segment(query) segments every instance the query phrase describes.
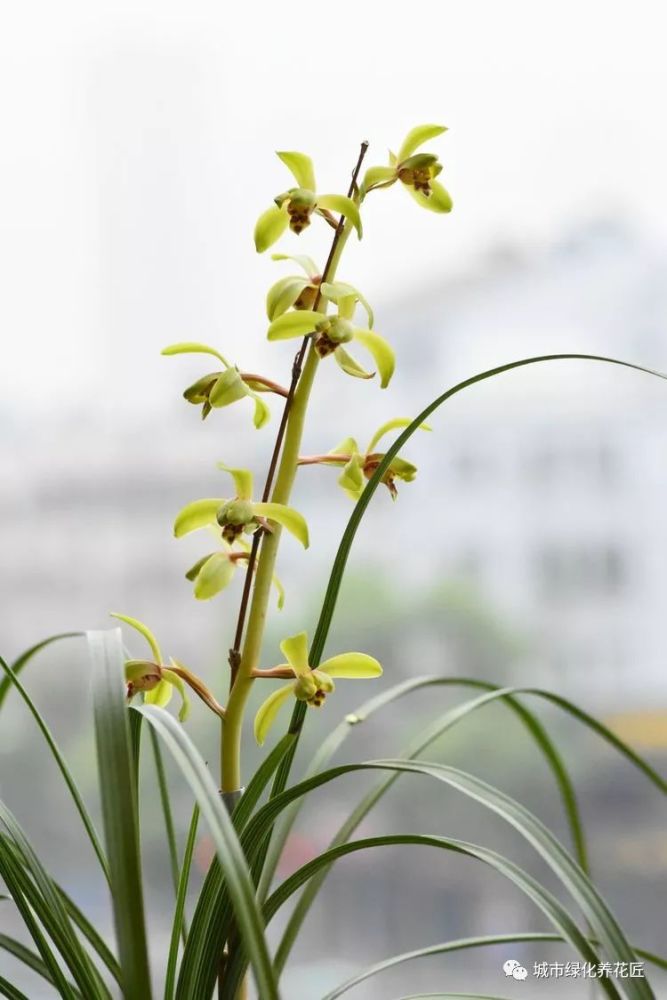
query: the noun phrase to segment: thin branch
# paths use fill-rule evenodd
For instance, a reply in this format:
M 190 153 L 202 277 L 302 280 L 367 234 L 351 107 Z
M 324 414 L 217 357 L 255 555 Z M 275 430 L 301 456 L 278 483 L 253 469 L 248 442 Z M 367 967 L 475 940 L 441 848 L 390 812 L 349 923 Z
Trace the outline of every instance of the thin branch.
M 258 374 L 244 372 L 240 372 L 240 376 L 243 381 L 247 383 L 254 382 L 264 387 L 269 391 L 285 398 L 289 396 L 289 390 L 272 380 Z

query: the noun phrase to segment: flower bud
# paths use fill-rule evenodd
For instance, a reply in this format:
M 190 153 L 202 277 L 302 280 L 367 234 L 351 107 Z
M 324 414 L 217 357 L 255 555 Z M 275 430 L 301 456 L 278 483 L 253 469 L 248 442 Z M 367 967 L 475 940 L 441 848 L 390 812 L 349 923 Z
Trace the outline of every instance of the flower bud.
M 223 529 L 223 538 L 230 544 L 245 530 L 255 531 L 256 523 L 252 503 L 247 500 L 234 499 L 226 502 L 219 508 L 216 514 L 216 520 Z
M 202 377 L 186 389 L 183 393 L 184 398 L 189 402 L 198 405 L 207 401 L 210 391 L 222 373 L 220 372 L 213 372 Z
M 340 344 L 350 342 L 354 336 L 354 327 L 350 321 L 339 316 L 332 316 L 327 318 L 317 325 L 318 336 L 315 346 L 320 357 L 324 357 L 334 352 Z

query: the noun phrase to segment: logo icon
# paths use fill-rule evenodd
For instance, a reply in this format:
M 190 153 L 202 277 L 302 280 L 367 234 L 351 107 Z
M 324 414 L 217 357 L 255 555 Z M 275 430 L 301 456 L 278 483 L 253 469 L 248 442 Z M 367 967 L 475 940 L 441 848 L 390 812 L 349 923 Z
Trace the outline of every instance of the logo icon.
M 526 968 L 520 965 L 518 961 L 511 959 L 505 962 L 503 966 L 503 970 L 507 978 L 512 976 L 515 980 L 522 981 L 526 979 L 528 975 Z

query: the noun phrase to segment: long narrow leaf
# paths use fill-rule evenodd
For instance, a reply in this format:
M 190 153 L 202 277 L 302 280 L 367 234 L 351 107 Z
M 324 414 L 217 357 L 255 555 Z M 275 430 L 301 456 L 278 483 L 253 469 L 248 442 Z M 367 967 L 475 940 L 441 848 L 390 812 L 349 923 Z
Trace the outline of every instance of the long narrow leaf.
M 125 1000 L 150 1000 L 152 994 L 149 969 L 143 899 L 143 886 L 138 829 L 136 785 L 123 683 L 124 660 L 120 628 L 107 631 L 89 633 L 88 637 L 93 665 L 93 696 L 99 779 L 107 851 L 109 860 L 115 929 L 121 967 Z
M 184 913 L 186 899 L 199 819 L 199 807 L 195 805 L 192 815 L 185 847 L 182 865 L 180 870 L 175 908 L 171 934 L 165 982 L 164 1000 L 173 1000 L 179 945 L 179 940 L 185 926 Z M 187 936 L 184 936 L 184 944 L 187 944 Z
M 16 678 L 28 664 L 33 657 L 43 649 L 56 642 L 69 638 L 81 637 L 84 634 L 80 632 L 68 632 L 55 635 L 48 638 L 31 647 L 18 657 L 11 665 L 12 672 Z M 0 679 L 0 709 L 13 685 L 10 677 L 6 676 Z
M 193 792 L 211 833 L 234 907 L 236 926 L 249 955 L 261 1000 L 279 1000 L 278 988 L 265 937 L 262 915 L 255 898 L 254 888 L 243 851 L 230 818 L 220 799 L 219 793 L 201 756 L 181 727 L 168 713 L 152 705 L 144 705 L 138 709 L 156 730 L 173 756 Z M 195 1000 L 196 994 L 190 994 L 187 1000 Z
M 0 949 L 5 951 L 48 982 L 53 985 L 56 985 L 48 967 L 40 956 L 27 947 L 21 942 L 7 935 L 0 933 Z M 81 996 L 72 984 L 69 984 L 72 992 L 75 996 Z
M 430 403 L 392 443 L 369 480 L 351 515 L 339 545 L 330 576 L 309 655 L 309 662 L 312 667 L 318 667 L 324 650 L 350 550 L 360 523 L 373 496 L 394 459 L 410 438 L 431 415 L 448 400 L 464 390 L 484 381 L 515 369 L 555 361 L 576 360 L 593 361 L 623 367 L 667 380 L 666 374 L 629 362 L 600 355 L 569 353 L 537 356 L 522 359 L 492 368 L 465 379 L 448 389 Z M 284 759 L 278 771 L 274 784 L 273 795 L 279 794 L 286 786 L 297 747 L 296 743 Z M 305 716 L 306 705 L 302 702 L 297 702 L 294 708 L 288 732 L 300 733 Z
M 75 805 L 93 849 L 107 880 L 109 880 L 109 871 L 107 861 L 97 832 L 80 793 L 78 787 L 58 746 L 50 730 L 30 696 L 11 668 L 10 668 L 0 656 L 0 667 L 4 672 L 6 681 L 15 687 L 29 710 L 42 734 L 61 773 Z
M 635 961 L 634 952 L 614 917 L 589 879 L 549 830 L 522 805 L 500 791 L 470 774 L 445 765 L 419 761 L 382 760 L 358 764 L 340 765 L 291 787 L 272 799 L 254 815 L 243 834 L 250 845 L 261 845 L 266 828 L 272 824 L 283 808 L 300 796 L 340 776 L 354 772 L 376 769 L 421 774 L 443 782 L 500 816 L 528 841 L 551 868 L 576 901 L 590 924 L 592 935 L 598 939 L 612 961 Z M 644 981 L 637 979 L 628 984 L 627 990 L 634 1000 L 651 1000 L 651 991 Z M 246 853 L 250 857 L 250 850 L 247 846 Z
M 442 849 L 473 858 L 484 863 L 510 881 L 534 902 L 560 933 L 563 939 L 570 943 L 582 958 L 588 962 L 597 963 L 597 954 L 583 935 L 570 915 L 558 899 L 531 876 L 511 861 L 494 851 L 477 845 L 449 838 L 408 834 L 369 838 L 336 847 L 325 852 L 305 865 L 284 881 L 266 903 L 265 911 L 268 922 L 299 887 L 310 880 L 320 870 L 327 867 L 344 855 L 386 846 L 413 845 Z M 333 1000 L 355 984 L 356 980 L 328 994 L 323 1000 Z M 607 982 L 602 985 L 607 995 L 616 999 L 620 996 L 613 983 Z M 237 981 L 243 969 L 239 966 L 234 970 Z M 224 995 L 224 1000 L 234 995 L 230 992 Z
M 28 931 L 50 973 L 51 979 L 57 986 L 60 997 L 64 1000 L 76 1000 L 77 995 L 74 989 L 68 982 L 42 930 L 36 915 L 38 915 L 47 934 L 54 929 L 51 911 L 43 905 L 43 901 L 33 882 L 27 875 L 9 847 L 8 839 L 0 836 L 0 875 L 10 891 L 15 904 Z
M 522 933 L 491 935 L 466 938 L 439 943 L 396 955 L 371 965 L 342 984 L 324 998 L 324 1000 L 334 1000 L 366 980 L 404 963 L 437 955 L 482 947 L 539 942 L 544 944 L 555 943 L 563 943 L 563 936 L 559 934 L 527 932 Z M 664 969 L 667 964 L 666 960 L 635 947 L 636 955 Z
M 34 883 L 40 897 L 38 916 L 45 910 L 50 914 L 51 922 L 50 934 L 53 940 L 76 983 L 87 999 L 94 1000 L 104 1000 L 110 996 L 99 974 L 75 933 L 73 926 L 55 884 L 41 862 L 16 818 L 4 803 L 0 800 L 0 822 L 8 832 L 27 872 Z
M 176 899 L 178 893 L 180 875 L 177 843 L 169 793 L 164 765 L 158 739 L 155 732 L 151 727 L 150 732 L 151 746 L 154 758 L 164 825 L 165 837 L 168 849 L 171 876 Z M 137 712 L 131 714 L 141 719 L 141 717 Z
M 231 917 L 227 888 L 219 861 L 216 857 L 210 866 L 198 898 L 187 945 L 184 951 L 178 981 L 178 998 L 189 998 L 193 996 L 209 996 L 215 983 L 217 962 L 221 955 L 222 945 L 227 937 L 228 921 Z M 237 831 L 241 831 L 250 819 L 254 808 L 282 759 L 291 749 L 296 737 L 288 733 L 273 749 L 254 774 L 232 815 L 232 823 Z
M 27 996 L 1 976 L 0 977 L 0 994 L 10 1000 L 31 1000 Z

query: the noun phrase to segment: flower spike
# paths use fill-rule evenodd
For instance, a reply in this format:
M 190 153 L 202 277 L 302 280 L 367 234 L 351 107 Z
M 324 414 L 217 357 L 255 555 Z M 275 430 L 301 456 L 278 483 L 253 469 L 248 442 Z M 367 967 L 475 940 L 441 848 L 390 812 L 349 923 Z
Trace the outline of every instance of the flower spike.
M 288 676 L 292 674 L 294 679 L 273 692 L 260 707 L 255 717 L 254 730 L 257 743 L 262 745 L 281 707 L 291 695 L 313 707 L 321 707 L 327 695 L 336 690 L 332 678 L 363 679 L 374 678 L 382 674 L 382 667 L 376 659 L 363 653 L 351 652 L 337 655 L 326 660 L 313 670 L 309 664 L 307 634 L 302 632 L 281 641 L 280 648 L 287 661 L 270 671 L 257 671 L 254 676 Z

